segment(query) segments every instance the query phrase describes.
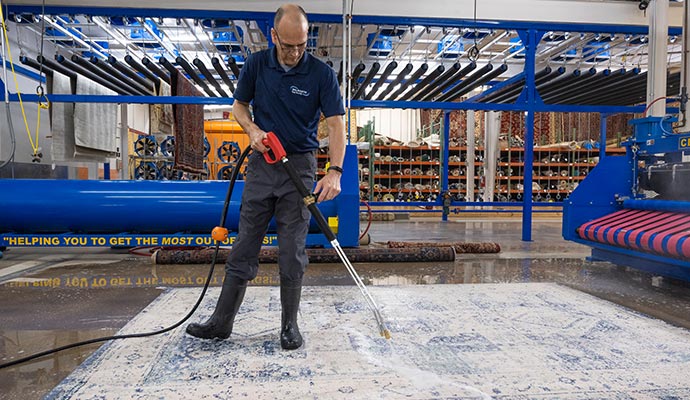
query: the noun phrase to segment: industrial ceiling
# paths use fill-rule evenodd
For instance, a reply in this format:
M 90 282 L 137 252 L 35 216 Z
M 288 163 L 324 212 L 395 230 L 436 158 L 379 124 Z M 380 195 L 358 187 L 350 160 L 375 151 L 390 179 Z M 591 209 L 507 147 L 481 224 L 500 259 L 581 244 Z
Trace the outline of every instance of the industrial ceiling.
M 70 12 L 69 8 L 34 8 L 31 13 L 20 7 L 15 11 L 10 7 L 7 27 L 29 67 L 48 68 L 55 58 L 66 63 L 68 69 L 75 64 L 117 64 L 157 75 L 178 68 L 198 77 L 197 84 L 207 96 L 226 96 L 232 94 L 239 69 L 248 55 L 271 45 L 267 39 L 271 12 L 245 13 L 239 16 L 215 17 L 213 12 L 197 13 L 192 17 L 184 17 L 185 13 L 167 10 L 156 15 L 152 10 L 128 10 L 117 16 L 117 9 L 74 9 L 82 12 Z M 353 84 L 351 93 L 354 99 L 384 100 L 455 101 L 473 96 L 491 85 L 507 80 L 523 71 L 525 51 L 518 29 L 482 20 L 422 19 L 401 18 L 397 21 L 389 18 L 377 23 L 353 22 L 350 42 Z M 645 28 L 615 30 L 615 26 L 586 25 L 577 29 L 546 30 L 536 49 L 536 70 L 541 83 L 548 86 L 569 77 L 574 85 L 581 79 L 588 78 L 586 82 L 602 84 L 609 79 L 625 77 L 638 89 L 648 63 L 648 39 Z M 311 22 L 307 51 L 330 64 L 342 77 L 343 26 L 338 17 L 318 15 Z M 681 41 L 677 34 L 670 34 L 668 41 L 668 65 L 671 72 L 678 70 L 681 58 Z M 498 100 L 489 98 L 483 101 L 515 101 L 514 90 L 511 95 Z M 640 101 L 640 96 L 625 99 L 624 105 Z M 550 98 L 569 103 L 555 91 Z M 592 104 L 609 104 L 591 99 L 582 99 Z M 426 79 L 427 87 L 415 88 Z M 625 6 L 638 9 L 633 3 Z

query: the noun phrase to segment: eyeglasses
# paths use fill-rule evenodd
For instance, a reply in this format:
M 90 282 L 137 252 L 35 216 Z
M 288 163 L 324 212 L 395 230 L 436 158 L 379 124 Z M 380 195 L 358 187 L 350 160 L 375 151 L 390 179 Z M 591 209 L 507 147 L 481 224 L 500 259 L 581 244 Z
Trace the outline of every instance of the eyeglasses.
M 297 52 L 299 53 L 305 50 L 307 45 L 307 42 L 302 43 L 297 45 L 294 45 L 284 44 L 281 40 L 277 32 L 278 31 L 274 29 L 274 30 L 278 43 L 284 51 L 289 52 Z

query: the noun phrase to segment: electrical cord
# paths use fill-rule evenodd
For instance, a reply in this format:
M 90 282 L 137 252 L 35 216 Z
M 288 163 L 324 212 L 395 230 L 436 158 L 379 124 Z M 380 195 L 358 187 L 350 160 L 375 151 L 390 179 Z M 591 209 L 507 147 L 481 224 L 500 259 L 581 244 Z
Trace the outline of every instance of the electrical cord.
M 10 64 L 17 94 L 24 123 L 33 152 L 34 158 L 38 155 L 40 151 L 38 144 L 39 136 L 39 132 L 37 128 L 36 133 L 36 139 L 34 140 L 31 135 L 31 131 L 29 127 L 24 104 L 19 87 L 17 76 L 11 54 L 10 43 L 8 37 L 4 13 L 1 6 L 0 9 L 0 20 L 2 25 L 2 29 L 4 37 L 4 43 L 7 47 L 7 60 Z M 42 108 L 47 108 L 47 106 L 42 106 L 41 100 L 39 98 L 38 116 L 40 123 L 40 114 Z M 8 89 L 6 86 L 6 101 L 8 104 L 8 118 L 11 118 L 9 111 L 9 100 L 7 96 Z M 13 149 L 12 157 L 14 157 L 14 151 Z
M 361 202 L 367 207 L 367 225 L 363 232 L 359 235 L 359 240 L 361 240 L 365 237 L 369 230 L 373 219 L 373 212 L 368 202 L 364 201 Z
M 16 139 L 15 132 L 12 121 L 12 117 L 11 108 L 9 100 L 9 90 L 6 84 L 4 90 L 5 94 L 6 116 L 8 124 L 8 130 L 11 144 L 11 148 L 10 155 L 6 161 L 0 163 L 0 169 L 1 169 L 12 163 L 14 160 L 16 149 Z M 4 15 L 2 11 L 2 5 L 0 5 L 0 16 L 2 16 L 2 20 L 0 20 L 0 24 L 2 24 L 2 29 L 6 34 L 6 23 L 4 19 Z M 5 41 L 3 36 L 2 46 L 3 52 L 2 56 L 5 57 L 4 51 L 5 49 Z M 5 72 L 4 80 L 7 81 L 6 72 L 6 67 L 7 66 L 3 65 L 3 69 Z
M 647 116 L 647 113 L 656 102 L 667 98 L 666 96 L 662 96 L 655 99 L 650 103 L 648 104 L 642 114 L 644 118 L 645 117 Z
M 38 358 L 65 350 L 90 344 L 113 340 L 148 337 L 165 333 L 178 327 L 190 318 L 198 308 L 206 293 L 213 275 L 217 258 L 221 242 L 217 242 L 215 246 L 215 251 L 212 258 L 211 264 L 207 278 L 201 293 L 194 306 L 184 318 L 170 326 L 156 331 L 109 336 L 74 343 L 38 353 L 19 359 L 8 362 L 0 365 L 0 370 L 6 368 L 33 360 Z M 234 168 L 231 177 L 230 182 L 224 203 L 219 227 L 224 227 L 233 189 L 239 173 L 239 168 Z M 247 146 L 240 156 L 236 165 L 240 167 L 251 150 L 251 146 Z

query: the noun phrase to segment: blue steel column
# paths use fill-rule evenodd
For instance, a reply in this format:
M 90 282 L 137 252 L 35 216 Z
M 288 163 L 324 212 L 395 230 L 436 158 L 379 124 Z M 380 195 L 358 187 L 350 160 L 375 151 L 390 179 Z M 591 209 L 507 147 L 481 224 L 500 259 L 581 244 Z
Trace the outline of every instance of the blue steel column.
M 441 164 L 439 172 L 441 179 L 441 187 L 439 199 L 442 205 L 443 205 L 444 200 L 442 195 L 448 191 L 448 178 L 449 170 L 448 166 L 449 156 L 450 118 L 450 111 L 444 109 L 443 128 L 442 155 Z M 445 213 L 442 213 L 442 220 L 447 221 L 449 216 Z
M 607 118 L 609 115 L 604 113 L 600 113 L 600 132 L 599 161 L 603 160 L 606 155 L 606 148 L 607 134 L 606 136 L 607 128 Z
M 522 241 L 531 241 L 532 216 L 533 212 L 532 195 L 533 154 L 534 130 L 535 96 L 536 92 L 534 75 L 535 73 L 535 67 L 537 38 L 535 30 L 530 29 L 525 33 L 520 31 L 520 36 L 524 44 L 526 52 L 525 64 L 526 90 L 526 106 L 527 113 L 526 120 L 524 165 L 523 221 L 522 226 Z

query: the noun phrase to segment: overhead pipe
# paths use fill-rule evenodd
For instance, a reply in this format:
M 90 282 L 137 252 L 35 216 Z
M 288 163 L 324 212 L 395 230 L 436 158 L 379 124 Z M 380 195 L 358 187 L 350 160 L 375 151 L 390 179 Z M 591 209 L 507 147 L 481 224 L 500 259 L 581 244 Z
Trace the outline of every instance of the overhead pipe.
M 449 69 L 439 76 L 431 83 L 417 93 L 412 99 L 414 101 L 419 101 L 427 96 L 427 94 L 434 90 L 438 85 L 447 80 L 456 73 L 462 69 L 460 62 L 454 62 Z
M 342 58 L 339 64 L 339 68 L 337 72 L 337 80 L 339 83 L 342 82 L 343 65 L 343 61 Z
M 353 71 L 352 78 L 353 81 L 356 81 L 364 70 L 365 70 L 366 66 L 364 63 L 360 62 L 355 68 Z
M 228 59 L 227 65 L 233 73 L 236 79 L 239 79 L 240 74 L 240 70 L 235 60 L 231 55 Z
M 524 88 L 525 80 L 524 75 L 522 78 L 514 82 L 513 84 L 494 92 L 487 96 L 479 99 L 479 102 L 485 103 L 494 101 L 505 97 L 509 97 L 520 93 Z M 553 71 L 550 66 L 547 66 L 535 74 L 535 85 L 548 81 L 564 73 L 566 68 L 560 67 Z
M 70 58 L 71 61 L 86 70 L 121 90 L 130 95 L 135 95 L 142 94 L 137 91 L 123 84 L 115 79 L 107 73 L 79 55 L 72 54 Z
M 464 93 L 464 90 L 470 87 L 482 77 L 494 69 L 493 64 L 488 63 L 478 70 L 466 79 L 445 93 L 435 99 L 437 101 L 443 102 L 444 101 L 449 101 L 457 95 L 455 94 L 459 94 L 458 96 Z
M 561 99 L 566 98 L 575 93 L 587 91 L 591 87 L 598 84 L 603 80 L 605 80 L 611 73 L 610 69 L 607 69 L 597 72 L 595 67 L 593 67 L 588 70 L 588 74 L 581 76 L 581 78 L 570 85 L 562 88 L 560 91 L 551 91 L 547 93 L 540 94 L 542 99 L 545 103 L 558 103 Z M 613 73 L 624 73 L 625 69 L 621 69 Z
M 85 41 L 79 36 L 73 33 L 76 32 L 83 35 L 80 31 L 74 30 L 74 32 L 69 30 L 65 28 L 61 25 L 54 21 L 49 17 L 45 15 L 42 15 L 42 18 L 54 29 L 58 31 L 67 37 L 72 39 L 79 44 L 85 48 L 87 48 L 92 52 L 97 54 L 104 58 L 108 55 L 104 54 L 105 50 L 97 43 L 89 43 Z M 61 20 L 58 16 L 57 18 Z
M 369 100 L 374 96 L 381 86 L 388 78 L 395 68 L 397 68 L 398 64 L 394 59 L 386 67 L 379 78 L 376 82 L 373 87 L 369 92 L 365 92 L 364 96 L 363 96 L 365 100 Z
M 130 38 L 122 32 L 117 29 L 111 29 L 111 25 L 108 23 L 103 21 L 104 17 L 100 17 L 92 16 L 91 21 L 103 30 L 110 37 L 120 44 L 128 55 L 130 46 L 134 51 L 140 52 L 142 55 L 146 55 L 146 52 L 133 43 L 132 43 Z M 108 56 L 109 61 L 112 56 Z M 157 82 L 157 78 L 155 81 Z
M 172 75 L 170 74 L 174 74 L 178 71 L 173 67 L 172 70 L 169 70 L 169 73 L 166 73 L 162 70 L 148 57 L 144 57 L 142 60 L 142 64 L 151 72 L 161 79 L 165 80 L 167 83 L 172 84 Z M 164 60 L 169 64 L 163 55 L 158 62 L 162 64 Z
M 211 52 L 207 47 L 204 41 L 200 38 L 195 29 L 189 22 L 186 18 L 181 19 L 188 29 L 192 34 L 196 40 L 202 47 L 205 54 L 210 54 Z M 205 31 L 204 36 L 207 43 L 213 48 L 215 45 L 209 36 Z
M 223 81 L 229 88 L 233 94 L 235 90 L 235 86 L 227 74 L 223 67 L 221 61 L 215 56 L 210 59 L 214 68 L 218 73 Z
M 589 39 L 590 34 L 585 34 L 585 38 L 582 38 L 578 35 L 574 35 L 566 39 L 552 47 L 546 50 L 541 53 L 536 55 L 536 62 L 541 63 L 549 60 L 557 54 L 563 54 L 570 50 L 573 46 L 572 47 L 573 42 L 579 42 Z M 578 43 L 575 43 L 576 47 Z
M 69 77 L 73 79 L 77 79 L 77 73 L 54 61 L 46 58 L 42 55 L 38 55 L 37 58 L 38 63 L 41 63 L 51 69 Z
M 147 89 L 149 92 L 153 92 L 154 88 L 153 82 L 159 82 L 157 77 L 152 81 L 145 79 L 131 69 L 120 63 L 114 56 L 110 55 L 108 58 L 108 62 L 111 66 L 124 75 L 135 81 Z
M 617 91 L 619 87 L 626 87 L 630 84 L 641 79 L 646 79 L 647 71 L 646 71 L 640 75 L 638 67 L 625 72 L 625 74 L 609 77 L 604 84 L 599 85 L 594 89 L 588 92 L 588 97 L 583 96 L 583 93 L 573 95 L 561 101 L 563 104 L 580 104 L 587 103 L 593 99 L 603 95 L 607 95 L 613 91 Z
M 535 81 L 534 85 L 538 92 L 540 87 L 542 87 L 554 79 L 562 75 L 566 72 L 566 68 L 561 66 L 554 71 L 552 71 L 543 76 L 537 77 L 535 74 Z M 510 92 L 495 98 L 492 102 L 500 101 L 506 98 L 515 96 L 516 100 L 522 91 L 524 84 L 523 87 L 515 88 Z M 545 69 L 539 72 L 545 72 Z
M 400 87 L 396 92 L 389 96 L 387 100 L 394 100 L 401 94 L 407 90 L 411 84 L 415 83 L 428 69 L 428 63 L 423 63 L 413 74 L 409 79 L 402 83 Z
M 30 59 L 24 55 L 20 55 L 19 59 L 21 63 L 22 63 L 28 66 L 44 73 L 48 76 L 52 77 L 54 72 L 53 71 L 53 70 L 44 65 L 42 67 L 41 64 L 34 60 Z
M 159 59 L 159 63 L 167 70 L 170 75 L 172 80 L 173 76 L 176 76 L 179 72 L 175 66 L 168 60 L 164 57 L 160 57 Z
M 364 80 L 360 86 L 356 90 L 352 97 L 353 100 L 357 100 L 361 96 L 362 96 L 365 90 L 366 86 L 368 86 L 378 72 L 380 65 L 378 62 L 374 62 L 371 66 Z
M 494 101 L 503 97 L 508 97 L 520 92 L 524 89 L 525 82 L 524 73 L 522 73 L 523 76 L 511 83 L 495 91 L 483 96 L 480 94 L 476 101 L 479 103 L 489 103 Z
M 550 92 L 550 91 L 565 87 L 569 85 L 574 81 L 578 80 L 582 74 L 582 71 L 578 69 L 573 71 L 570 75 L 567 75 L 556 80 L 545 82 L 536 86 L 537 91 L 541 94 L 543 93 L 545 94 Z M 587 75 L 591 71 L 587 70 Z
M 217 97 L 218 95 L 210 89 L 206 83 L 199 77 L 197 73 L 191 65 L 182 57 L 178 56 L 175 60 L 177 64 L 181 66 L 191 79 L 198 85 L 211 97 Z
M 546 82 L 541 85 L 537 85 L 536 88 L 539 93 L 546 93 L 550 90 L 554 90 L 558 88 L 562 87 L 577 79 L 581 74 L 581 70 L 574 70 L 571 74 L 562 77 L 558 79 Z M 519 96 L 519 93 L 503 99 L 499 101 L 494 101 L 494 103 L 501 104 L 506 104 L 515 102 Z
M 406 93 L 398 100 L 407 100 L 416 93 L 424 88 L 437 78 L 441 74 L 443 73 L 445 69 L 444 65 L 438 65 L 437 68 L 428 75 Z
M 125 62 L 137 71 L 153 82 L 156 83 L 161 79 L 170 84 L 170 78 L 166 75 L 164 73 L 162 77 L 153 73 L 148 69 L 143 66 L 138 62 L 129 54 L 124 57 Z M 145 56 L 142 60 L 142 63 L 144 59 L 149 60 Z
M 454 94 L 450 94 L 452 95 L 445 101 L 454 101 L 476 88 L 481 86 L 487 83 L 501 75 L 508 70 L 507 64 L 501 64 L 498 69 L 492 71 L 480 78 L 474 82 L 472 82 L 466 87 L 458 91 L 456 88 L 453 89 Z M 475 74 L 474 73 L 472 77 L 473 79 Z
M 647 72 L 638 75 L 638 79 L 627 85 L 621 86 L 619 90 L 614 91 L 601 97 L 596 98 L 596 101 L 592 104 L 606 104 L 615 100 L 624 104 L 639 103 L 646 101 L 646 80 Z M 666 95 L 670 97 L 677 93 L 681 80 L 681 73 L 679 72 L 667 75 L 667 86 Z
M 59 54 L 55 54 L 56 61 L 61 64 L 67 68 L 74 71 L 83 76 L 112 90 L 121 95 L 130 95 L 131 93 L 123 88 L 121 88 L 104 79 L 92 72 L 69 60 Z
M 423 101 L 427 101 L 432 99 L 445 91 L 450 87 L 454 85 L 461 79 L 466 78 L 467 74 L 476 69 L 476 62 L 472 61 L 467 65 L 442 84 L 438 86 L 421 99 Z
M 136 18 L 142 28 L 146 31 L 151 38 L 152 38 L 161 46 L 172 56 L 176 56 L 177 49 L 173 47 L 168 43 L 162 40 L 157 33 L 153 31 L 151 27 L 145 22 L 148 19 L 155 28 L 158 29 L 157 25 L 153 19 L 149 18 Z
M 125 85 L 143 95 L 153 95 L 153 90 L 146 87 L 131 79 L 114 68 L 108 62 L 93 56 L 88 60 L 97 67 L 101 68 L 106 74 L 108 74 Z
M 398 74 L 396 77 L 387 87 L 375 100 L 383 100 L 395 87 L 397 85 L 412 71 L 413 67 L 413 63 L 408 63 Z
M 201 60 L 197 58 L 193 59 L 193 63 L 206 79 L 207 81 L 211 83 L 219 94 L 224 97 L 229 97 L 228 95 L 222 88 L 213 75 L 207 68 Z
M 635 68 L 622 75 L 613 77 L 604 85 L 599 86 L 596 90 L 588 93 L 582 93 L 578 95 L 572 96 L 561 101 L 568 104 L 576 103 L 588 97 L 592 98 L 596 97 L 600 93 L 605 93 L 611 90 L 615 90 L 616 86 L 621 85 L 625 83 L 635 79 L 638 75 L 640 71 L 640 68 Z
M 646 94 L 646 73 L 638 75 L 638 78 L 624 85 L 617 85 L 616 90 L 600 94 L 602 95 L 583 101 L 589 104 L 616 104 L 640 102 L 644 102 Z
M 355 87 L 359 87 L 356 84 L 362 72 L 365 70 L 366 66 L 364 63 L 361 62 L 354 68 L 351 79 L 351 84 L 352 92 L 356 91 Z

